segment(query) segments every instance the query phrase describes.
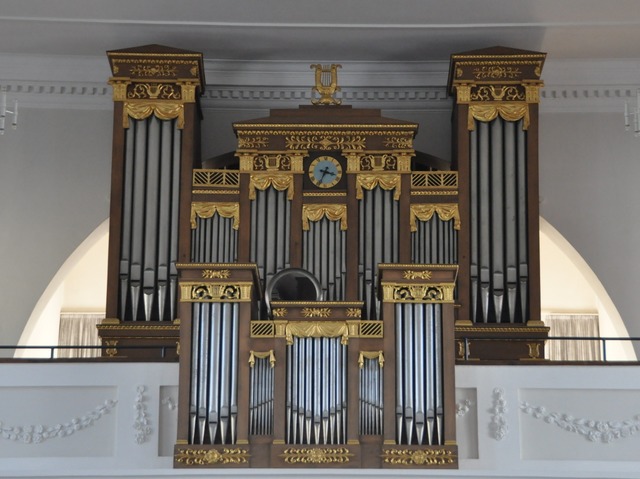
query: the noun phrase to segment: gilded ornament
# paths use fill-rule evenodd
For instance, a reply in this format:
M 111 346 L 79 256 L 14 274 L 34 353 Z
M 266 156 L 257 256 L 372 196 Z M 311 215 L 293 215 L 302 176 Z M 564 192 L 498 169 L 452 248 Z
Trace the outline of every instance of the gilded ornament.
M 484 103 L 480 104 L 473 104 L 469 106 L 468 119 L 468 130 L 475 130 L 475 120 L 483 122 L 489 122 L 495 119 L 498 115 L 506 121 L 517 121 L 523 118 L 523 130 L 527 130 L 530 123 L 529 108 L 527 103 L 509 103 L 487 104 Z
M 281 173 L 267 174 L 261 174 L 258 173 L 250 175 L 249 192 L 249 199 L 254 200 L 256 199 L 256 190 L 259 190 L 263 191 L 270 187 L 272 187 L 279 191 L 288 191 L 287 199 L 292 200 L 294 196 L 294 188 L 293 175 Z
M 154 114 L 159 120 L 168 120 L 177 119 L 177 129 L 184 129 L 184 107 L 183 103 L 173 102 L 151 101 L 133 100 L 124 103 L 123 114 L 123 128 L 128 129 L 130 118 L 138 120 L 143 120 Z
M 330 317 L 332 312 L 331 308 L 303 308 L 301 311 L 302 316 L 306 318 L 319 317 L 324 317 L 322 318 Z
M 408 136 L 405 137 L 387 137 L 383 142 L 384 146 L 394 149 L 413 149 L 413 138 Z
M 258 136 L 260 137 L 252 136 L 254 137 L 248 136 L 240 136 L 238 139 L 238 149 L 253 148 L 264 148 L 268 147 L 268 137 L 264 136 Z
M 525 101 L 526 98 L 524 93 L 516 86 L 506 86 L 504 85 L 499 88 L 493 85 L 488 86 L 480 86 L 472 92 L 471 99 L 473 101 Z
M 347 463 L 353 455 L 348 448 L 308 448 L 286 448 L 280 456 L 284 458 L 284 462 L 291 464 L 320 464 Z
M 540 357 L 540 343 L 527 343 L 528 348 L 528 352 L 529 358 L 534 359 L 539 359 Z
M 257 320 L 259 321 L 250 321 L 250 337 L 273 337 L 275 333 L 275 326 L 273 321 Z
M 110 357 L 115 357 L 118 353 L 118 351 L 116 347 L 118 344 L 118 340 L 104 340 L 104 345 L 108 347 L 105 350 L 105 354 Z
M 197 217 L 204 219 L 213 217 L 216 213 L 223 218 L 233 219 L 233 229 L 238 231 L 240 220 L 239 216 L 240 212 L 239 203 L 227 203 L 205 202 L 192 202 L 191 207 L 191 229 L 197 229 Z
M 360 351 L 359 354 L 358 363 L 361 370 L 364 366 L 364 359 L 378 359 L 379 367 L 382 368 L 384 367 L 384 355 L 382 350 L 378 351 Z
M 500 79 L 518 79 L 522 74 L 521 69 L 509 66 L 489 65 L 474 69 L 473 74 L 476 80 L 484 80 L 489 79 L 493 80 Z
M 383 294 L 383 302 L 404 303 L 408 302 L 415 303 L 453 303 L 454 299 L 453 295 L 454 289 L 454 283 L 430 284 L 406 284 L 390 283 L 382 282 Z
M 179 449 L 175 456 L 176 462 L 188 465 L 232 464 L 248 464 L 248 459 L 250 455 L 246 449 L 238 448 L 223 448 L 221 452 L 215 449 Z
M 347 208 L 345 204 L 304 204 L 302 208 L 302 227 L 304 231 L 310 231 L 310 222 L 317 222 L 325 217 L 331 221 L 340 221 L 340 228 L 343 232 L 347 230 Z
M 363 150 L 366 145 L 366 140 L 364 136 L 360 135 L 339 135 L 326 133 L 313 135 L 303 134 L 292 135 L 285 137 L 285 144 L 287 149 L 310 150 L 324 150 L 322 151 L 347 149 L 358 150 Z
M 239 172 L 231 170 L 205 169 L 193 169 L 192 186 L 195 187 L 199 186 L 218 187 L 224 187 L 239 186 Z
M 342 89 L 338 86 L 337 69 L 342 67 L 338 64 L 325 65 L 315 64 L 311 65 L 311 69 L 315 69 L 315 85 L 312 89 L 312 93 L 314 92 L 320 95 L 320 98 L 311 100 L 314 105 L 341 105 L 341 100 L 335 98 L 335 94 Z
M 288 315 L 288 310 L 285 308 L 273 308 L 271 312 L 273 317 L 286 317 L 287 313 Z
M 410 228 L 411 232 L 415 232 L 418 230 L 417 225 L 417 220 L 424 222 L 429 221 L 435 213 L 443 221 L 454 220 L 454 230 L 460 230 L 461 226 L 460 216 L 458 206 L 457 204 L 446 204 L 442 203 L 428 204 L 421 204 L 412 204 L 410 208 Z
M 454 171 L 428 171 L 426 172 L 412 172 L 411 177 L 411 183 L 412 187 L 423 188 L 458 188 L 458 173 Z
M 430 280 L 432 276 L 432 272 L 427 270 L 419 271 L 407 270 L 403 272 L 403 278 L 405 279 L 412 280 L 417 279 Z
M 131 74 L 136 76 L 143 77 L 176 77 L 177 73 L 177 67 L 166 64 L 160 64 L 150 65 L 138 64 L 130 69 Z
M 367 320 L 365 321 L 359 321 L 358 326 L 358 337 L 363 338 L 383 338 L 383 321 L 375 321 Z
M 136 83 L 126 96 L 130 99 L 140 99 L 163 100 L 180 100 L 181 96 L 180 91 L 176 89 L 174 85 L 163 83 Z
M 358 174 L 356 178 L 356 199 L 363 199 L 363 189 L 372 190 L 378 186 L 385 190 L 391 190 L 395 189 L 394 198 L 396 201 L 400 199 L 401 189 L 401 178 L 399 174 L 380 174 L 376 175 L 370 174 Z
M 456 463 L 457 455 L 451 451 L 446 449 L 383 449 L 382 459 L 386 463 L 396 465 L 416 466 L 431 465 L 450 465 Z
M 275 367 L 276 360 L 275 355 L 273 350 L 262 352 L 255 351 L 251 350 L 250 352 L 250 356 L 248 361 L 251 368 L 255 366 L 256 357 L 258 359 L 269 359 L 270 365 L 271 368 Z
M 348 344 L 349 334 L 348 326 L 346 322 L 322 321 L 293 321 L 286 324 L 284 334 L 287 344 L 293 344 L 293 337 L 311 338 L 324 338 L 341 337 L 341 344 L 345 345 Z
M 241 282 L 233 284 L 225 283 L 204 283 L 180 282 L 181 294 L 181 302 L 246 302 L 251 300 L 252 283 L 248 282 Z
M 202 277 L 208 279 L 226 279 L 230 277 L 231 272 L 227 269 L 220 270 L 204 269 L 206 270 L 202 270 Z
M 362 310 L 359 308 L 347 308 L 346 311 L 346 317 L 353 318 L 361 318 L 362 314 Z

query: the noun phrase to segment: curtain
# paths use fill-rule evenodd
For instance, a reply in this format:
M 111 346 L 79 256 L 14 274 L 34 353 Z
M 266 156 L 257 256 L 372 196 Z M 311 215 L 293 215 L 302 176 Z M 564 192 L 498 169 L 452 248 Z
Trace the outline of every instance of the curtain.
M 600 337 L 598 314 L 548 314 L 544 319 L 545 324 L 550 327 L 549 337 Z M 546 353 L 547 358 L 551 360 L 588 361 L 601 360 L 601 345 L 599 341 L 593 340 L 551 340 L 547 342 Z
M 105 313 L 60 313 L 59 337 L 58 346 L 100 346 L 100 341 L 96 325 L 105 318 Z M 62 348 L 57 351 L 57 358 L 81 358 L 98 357 L 102 354 L 100 349 L 66 349 Z

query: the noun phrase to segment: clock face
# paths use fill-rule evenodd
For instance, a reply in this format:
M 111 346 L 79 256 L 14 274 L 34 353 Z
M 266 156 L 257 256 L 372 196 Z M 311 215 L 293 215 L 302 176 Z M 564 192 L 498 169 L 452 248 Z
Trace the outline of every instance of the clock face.
M 309 176 L 313 184 L 321 188 L 330 188 L 338 183 L 342 176 L 342 168 L 338 160 L 330 156 L 321 156 L 312 161 L 309 168 Z

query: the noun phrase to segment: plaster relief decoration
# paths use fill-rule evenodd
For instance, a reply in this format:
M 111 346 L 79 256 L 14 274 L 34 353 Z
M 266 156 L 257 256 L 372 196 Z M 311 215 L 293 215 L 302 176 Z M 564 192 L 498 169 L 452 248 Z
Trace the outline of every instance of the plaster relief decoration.
M 504 390 L 501 388 L 495 388 L 493 392 L 493 406 L 490 410 L 492 417 L 489 427 L 491 436 L 498 441 L 502 440 L 508 434 L 508 426 L 505 414 L 507 413 L 506 400 L 504 396 Z
M 134 406 L 136 411 L 136 415 L 133 428 L 136 430 L 135 438 L 137 443 L 140 444 L 144 443 L 148 438 L 152 431 L 152 430 L 149 424 L 149 420 L 145 402 L 145 396 L 146 386 L 139 385 L 136 390 L 137 392 Z
M 640 432 L 640 415 L 636 415 L 633 419 L 629 419 L 621 421 L 610 420 L 610 421 L 595 420 L 582 418 L 576 418 L 569 414 L 554 412 L 548 412 L 544 406 L 535 406 L 531 405 L 527 402 L 522 402 L 520 406 L 521 411 L 537 419 L 543 420 L 545 423 L 554 425 L 566 431 L 578 434 L 592 442 L 609 443 L 613 440 L 632 437 Z
M 115 408 L 117 401 L 113 400 L 105 400 L 103 404 L 97 407 L 91 411 L 81 416 L 73 418 L 69 421 L 51 426 L 47 425 L 7 426 L 0 420 L 0 436 L 5 439 L 26 444 L 38 444 L 50 439 L 57 437 L 68 437 L 75 433 L 91 426 L 104 415 L 108 413 Z
M 471 400 L 467 399 L 463 399 L 465 400 L 458 401 L 456 404 L 456 416 L 460 418 L 465 416 L 469 411 L 470 409 L 474 404 Z
M 161 404 L 165 405 L 168 409 L 168 410 L 173 411 L 177 409 L 177 403 L 175 399 L 171 396 L 167 396 L 161 400 Z

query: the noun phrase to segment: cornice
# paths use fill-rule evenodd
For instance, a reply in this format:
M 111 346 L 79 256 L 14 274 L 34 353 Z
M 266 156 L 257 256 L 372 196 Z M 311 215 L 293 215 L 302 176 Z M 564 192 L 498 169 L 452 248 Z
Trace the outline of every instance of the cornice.
M 109 72 L 107 58 L 91 57 L 16 56 L 0 54 L 1 73 L 0 84 L 19 101 L 22 108 L 112 110 L 112 91 L 108 84 Z M 343 102 L 358 107 L 379 108 L 387 110 L 450 111 L 452 103 L 446 92 L 448 62 L 345 62 L 339 76 Z M 286 62 L 266 61 L 246 62 L 222 60 L 205 61 L 206 78 L 209 82 L 201 99 L 201 106 L 206 110 L 289 108 L 304 104 L 310 104 L 312 75 L 308 62 Z M 547 60 L 543 74 L 545 85 L 541 92 L 541 113 L 621 113 L 625 101 L 634 100 L 640 81 L 637 74 L 640 69 L 640 60 Z

